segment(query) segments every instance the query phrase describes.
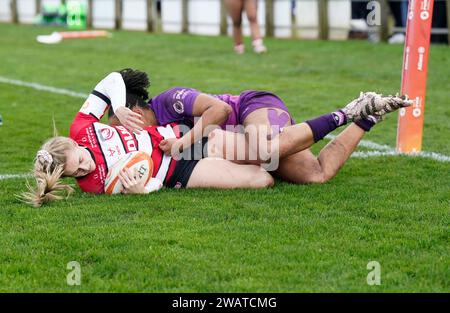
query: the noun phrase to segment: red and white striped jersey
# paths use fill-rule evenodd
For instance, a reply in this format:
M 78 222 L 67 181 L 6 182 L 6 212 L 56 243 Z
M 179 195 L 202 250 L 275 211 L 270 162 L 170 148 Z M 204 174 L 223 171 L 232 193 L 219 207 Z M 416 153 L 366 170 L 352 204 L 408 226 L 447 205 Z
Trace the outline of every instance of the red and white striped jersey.
M 151 155 L 154 164 L 153 175 L 165 184 L 168 182 L 174 170 L 176 162 L 170 156 L 166 156 L 159 147 L 160 142 L 164 139 L 180 137 L 177 124 L 173 123 L 165 126 L 150 126 L 145 128 L 139 135 L 129 132 L 125 127 L 121 126 L 112 127 L 99 122 L 109 105 L 106 97 L 94 91 L 88 98 L 85 103 L 76 116 L 70 128 L 70 137 L 80 145 L 88 149 L 96 163 L 96 169 L 91 173 L 83 177 L 77 178 L 77 183 L 84 192 L 103 193 L 105 181 L 108 171 L 124 154 L 134 151 L 144 151 Z

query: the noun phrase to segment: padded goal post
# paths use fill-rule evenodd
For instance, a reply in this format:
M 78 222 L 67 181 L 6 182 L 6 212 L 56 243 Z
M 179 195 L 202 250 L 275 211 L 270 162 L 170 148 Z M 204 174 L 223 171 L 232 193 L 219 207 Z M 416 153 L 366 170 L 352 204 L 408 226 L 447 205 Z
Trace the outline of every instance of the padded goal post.
M 401 89 L 401 93 L 409 96 L 414 102 L 413 106 L 406 108 L 402 108 L 399 112 L 397 134 L 397 151 L 403 153 L 413 153 L 421 151 L 422 145 L 424 114 L 425 104 L 426 84 L 430 43 L 431 27 L 434 0 L 409 0 L 406 33 L 403 62 Z

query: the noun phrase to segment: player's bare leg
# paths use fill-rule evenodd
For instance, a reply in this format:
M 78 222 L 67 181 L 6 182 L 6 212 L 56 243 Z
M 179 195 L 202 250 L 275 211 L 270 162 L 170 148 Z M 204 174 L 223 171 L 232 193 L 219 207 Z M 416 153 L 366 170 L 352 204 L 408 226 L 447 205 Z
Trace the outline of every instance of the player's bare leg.
M 284 154 L 298 149 L 302 149 L 301 151 L 288 154 L 284 157 L 280 159 L 278 168 L 273 173 L 282 179 L 290 182 L 303 184 L 310 183 L 322 183 L 327 181 L 336 175 L 338 171 L 348 159 L 364 135 L 365 131 L 355 124 L 351 125 L 325 147 L 324 147 L 317 158 L 308 148 L 315 142 L 311 131 L 306 123 L 301 123 L 307 126 L 300 128 L 287 127 L 286 129 L 295 129 L 294 136 L 289 139 L 285 136 L 280 136 L 280 145 L 282 149 L 285 145 Z M 260 159 L 256 160 L 253 158 L 249 159 L 249 152 L 251 149 L 244 134 L 228 132 L 221 130 L 216 130 L 210 134 L 210 138 L 208 142 L 208 155 L 214 157 L 221 157 L 234 162 L 242 164 L 260 164 L 264 161 Z M 292 147 L 292 142 L 299 142 L 299 146 Z
M 267 172 L 261 169 L 259 166 L 246 164 L 239 165 L 230 161 L 218 158 L 206 158 L 200 160 L 194 169 L 186 187 L 189 188 L 218 188 L 222 189 L 243 188 L 263 188 L 272 186 L 274 182 L 272 176 Z
M 330 142 L 322 149 L 317 157 L 313 155 L 309 149 L 296 153 L 284 158 L 280 161 L 280 165 L 275 174 L 285 180 L 295 183 L 324 183 L 334 177 L 345 163 L 351 155 L 366 132 L 354 123 L 349 126 L 334 139 Z
M 257 155 L 262 157 L 262 161 L 270 165 L 269 169 L 276 165 L 274 174 L 284 180 L 296 183 L 323 183 L 334 177 L 350 156 L 364 135 L 365 131 L 359 126 L 352 124 L 336 138 L 323 148 L 318 157 L 314 156 L 309 149 L 316 141 L 312 128 L 311 123 L 302 123 L 284 127 L 282 132 L 278 135 L 271 134 L 273 138 L 271 142 L 264 142 L 268 138 L 268 128 L 270 124 L 264 109 L 259 109 L 248 116 L 247 121 L 250 124 L 258 124 L 260 132 L 258 138 L 258 145 L 259 153 Z M 260 152 L 262 148 L 264 152 L 270 149 L 276 149 L 271 151 L 270 156 Z M 274 157 L 278 159 L 275 163 Z M 267 127 L 263 126 L 265 122 Z
M 257 0 L 244 0 L 244 6 L 249 23 L 252 39 L 252 45 L 255 53 L 262 53 L 267 52 L 267 48 L 264 46 L 261 34 L 257 20 Z
M 401 107 L 409 106 L 413 103 L 405 98 L 395 97 L 383 97 L 374 93 L 364 93 L 358 98 L 349 103 L 346 107 L 330 114 L 326 114 L 299 124 L 290 125 L 290 121 L 285 119 L 287 124 L 279 135 L 275 136 L 271 127 L 275 123 L 269 121 L 269 110 L 275 110 L 278 117 L 287 113 L 280 109 L 266 108 L 261 108 L 249 114 L 244 122 L 246 129 L 246 139 L 248 147 L 242 149 L 244 139 L 238 134 L 231 134 L 216 130 L 210 136 L 210 144 L 216 148 L 209 155 L 223 155 L 226 159 L 252 162 L 256 164 L 269 161 L 271 157 L 285 158 L 308 148 L 335 129 L 349 122 L 354 121 L 367 131 L 384 115 L 394 111 Z M 246 151 L 245 158 L 242 157 L 242 150 Z M 282 121 L 279 125 L 286 123 Z
M 347 117 L 357 121 L 349 126 L 321 150 L 317 158 L 308 149 L 300 152 L 294 152 L 311 143 L 311 135 L 306 131 L 295 131 L 296 125 L 286 127 L 284 132 L 279 136 L 280 144 L 280 152 L 282 156 L 294 153 L 280 161 L 280 166 L 276 173 L 283 178 L 294 183 L 322 183 L 326 182 L 335 176 L 351 155 L 366 132 L 376 123 L 382 119 L 384 115 L 393 112 L 402 107 L 410 106 L 413 103 L 406 97 L 391 96 L 385 97 L 375 93 L 362 94 L 359 98 L 353 101 L 343 109 Z M 317 119 L 307 121 L 315 141 L 320 140 L 325 135 L 320 128 L 317 130 Z M 363 110 L 358 110 L 358 106 L 362 104 L 364 101 L 368 101 Z
M 241 134 L 232 134 L 216 130 L 210 139 L 211 147 L 210 155 L 221 155 L 225 158 L 233 160 L 237 159 L 242 160 L 242 154 L 235 151 L 246 144 L 244 151 L 250 151 L 245 154 L 245 161 L 254 163 L 272 161 L 275 156 L 280 159 L 279 166 L 275 173 L 283 179 L 297 183 L 323 183 L 335 176 L 354 150 L 365 133 L 385 114 L 412 103 L 407 99 L 395 97 L 382 97 L 374 93 L 366 93 L 353 101 L 339 112 L 325 115 L 307 122 L 285 127 L 282 133 L 272 139 L 272 145 L 266 142 L 270 124 L 263 108 L 249 114 L 250 119 L 246 125 L 257 125 L 258 133 L 245 137 Z M 346 124 L 340 120 L 339 114 L 345 114 L 345 118 L 358 119 L 357 124 L 352 124 L 322 150 L 317 158 L 308 149 L 311 145 L 320 140 L 327 134 L 339 126 L 333 122 Z M 272 147 L 270 153 L 260 153 L 262 148 Z M 222 139 L 230 136 L 233 139 Z M 248 158 L 253 155 L 259 158 Z M 249 138 L 257 139 L 249 142 Z M 369 116 L 372 112 L 375 116 Z M 230 142 L 235 144 L 234 148 Z M 255 149 L 259 152 L 253 153 Z
M 233 26 L 234 49 L 236 53 L 240 54 L 244 53 L 244 48 L 242 30 L 242 13 L 244 5 L 244 0 L 226 0 L 225 3 L 229 14 L 232 20 Z
M 268 161 L 268 155 L 281 159 L 306 149 L 316 142 L 322 139 L 329 133 L 339 127 L 353 121 L 363 129 L 367 131 L 386 114 L 394 111 L 402 107 L 410 106 L 413 103 L 405 97 L 389 96 L 384 97 L 378 94 L 371 92 L 362 94 L 343 108 L 339 110 L 299 124 L 284 127 L 282 132 L 277 136 L 270 134 L 270 128 L 271 123 L 268 116 L 267 111 L 272 109 L 259 109 L 249 114 L 244 123 L 244 127 L 255 126 L 258 133 L 257 135 L 250 133 L 248 140 L 252 138 L 257 138 L 257 145 L 255 149 L 255 141 L 249 141 L 251 150 L 258 149 L 259 153 L 255 154 L 261 157 L 260 162 Z M 266 147 L 271 150 L 265 155 L 263 152 Z M 265 139 L 266 141 L 271 137 L 271 144 L 266 144 Z M 281 114 L 283 110 L 274 109 Z
M 307 148 L 315 142 L 310 130 L 304 131 L 301 130 L 295 133 L 301 135 L 293 141 L 300 143 L 299 147 L 304 150 L 293 153 L 281 159 L 277 168 L 274 172 L 274 174 L 284 180 L 299 184 L 316 183 L 323 183 L 335 176 L 348 159 L 364 135 L 365 131 L 355 124 L 352 124 L 326 146 L 321 151 L 317 157 Z M 208 147 L 208 155 L 218 157 L 223 157 L 229 160 L 237 160 L 238 163 L 244 163 L 261 164 L 263 160 L 245 160 L 242 152 L 246 151 L 245 157 L 248 158 L 249 146 L 244 134 L 233 133 L 220 130 L 216 130 L 211 137 Z M 280 138 L 280 147 L 287 146 L 283 151 L 296 150 L 291 147 L 291 142 L 286 143 L 286 136 Z M 292 129 L 290 126 L 285 129 Z

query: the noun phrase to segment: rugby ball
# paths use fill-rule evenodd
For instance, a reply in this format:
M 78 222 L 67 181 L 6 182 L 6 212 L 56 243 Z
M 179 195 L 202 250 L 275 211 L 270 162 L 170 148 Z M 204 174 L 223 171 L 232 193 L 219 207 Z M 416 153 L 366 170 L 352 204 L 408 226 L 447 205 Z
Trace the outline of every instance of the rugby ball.
M 115 194 L 123 192 L 123 187 L 121 182 L 119 178 L 119 174 L 121 170 L 126 170 L 130 169 L 133 171 L 137 168 L 139 175 L 139 177 L 145 179 L 145 185 L 147 185 L 152 177 L 153 169 L 153 162 L 150 155 L 148 153 L 141 151 L 134 151 L 127 154 L 118 161 L 110 168 L 107 176 L 105 182 L 104 191 L 108 194 Z

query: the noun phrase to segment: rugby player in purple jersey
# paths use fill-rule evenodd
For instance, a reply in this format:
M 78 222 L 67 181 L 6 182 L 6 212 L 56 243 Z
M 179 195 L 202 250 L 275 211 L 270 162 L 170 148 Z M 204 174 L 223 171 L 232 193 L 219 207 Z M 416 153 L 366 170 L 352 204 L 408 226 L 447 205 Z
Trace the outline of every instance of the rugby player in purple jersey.
M 163 125 L 173 122 L 189 125 L 193 127 L 180 138 L 161 141 L 160 148 L 167 154 L 175 155 L 208 136 L 208 157 L 219 157 L 243 163 L 269 164 L 265 168 L 281 179 L 295 183 L 323 183 L 334 177 L 349 157 L 365 134 L 386 114 L 413 103 L 405 97 L 385 96 L 372 92 L 363 93 L 344 107 L 335 111 L 301 123 L 295 124 L 284 102 L 272 92 L 251 90 L 235 95 L 228 94 L 214 95 L 203 93 L 193 88 L 173 87 L 152 98 L 146 104 L 141 101 L 128 102 L 127 107 L 140 114 L 145 125 Z M 308 148 L 337 128 L 349 124 L 347 128 L 321 150 L 317 157 Z M 148 76 L 143 72 L 127 69 L 129 76 L 135 76 L 137 80 L 146 80 L 148 84 Z M 244 126 L 244 132 L 239 132 L 238 125 Z M 244 155 L 239 154 L 239 150 L 244 151 Z M 110 121 L 114 124 L 114 116 Z

